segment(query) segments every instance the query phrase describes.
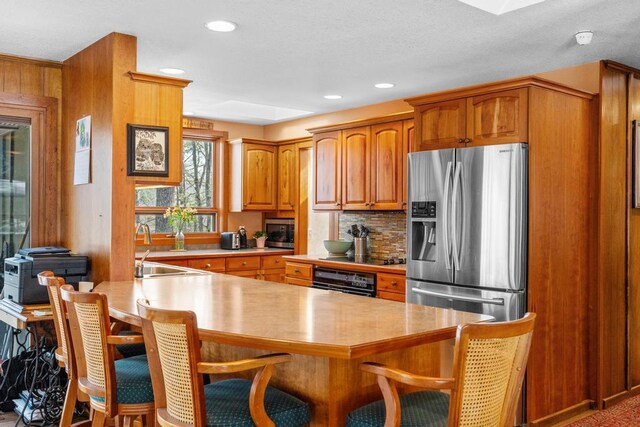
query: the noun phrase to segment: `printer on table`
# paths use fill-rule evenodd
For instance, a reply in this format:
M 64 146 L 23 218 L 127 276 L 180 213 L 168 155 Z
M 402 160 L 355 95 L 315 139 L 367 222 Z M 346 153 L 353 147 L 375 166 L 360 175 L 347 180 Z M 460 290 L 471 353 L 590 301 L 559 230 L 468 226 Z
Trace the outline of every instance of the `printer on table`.
M 39 285 L 37 275 L 44 271 L 52 271 L 56 276 L 64 278 L 67 283 L 72 284 L 77 289 L 78 284 L 88 272 L 88 257 L 84 256 L 71 254 L 69 248 L 55 247 L 45 247 L 20 249 L 14 257 L 4 259 L 4 298 L 9 299 L 19 304 L 40 304 L 49 302 L 48 295 L 46 287 Z

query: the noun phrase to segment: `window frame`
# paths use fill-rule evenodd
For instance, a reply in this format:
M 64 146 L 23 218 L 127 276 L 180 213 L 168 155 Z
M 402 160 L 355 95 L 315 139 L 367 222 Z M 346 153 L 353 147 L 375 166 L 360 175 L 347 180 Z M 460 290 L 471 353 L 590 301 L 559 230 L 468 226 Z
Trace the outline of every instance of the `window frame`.
M 226 212 L 224 208 L 224 168 L 226 155 L 225 150 L 225 142 L 227 138 L 227 133 L 219 131 L 190 128 L 183 128 L 182 138 L 180 140 L 182 145 L 185 139 L 205 141 L 210 142 L 213 146 L 213 157 L 214 172 L 212 176 L 213 180 L 212 186 L 214 190 L 212 204 L 212 208 L 198 208 L 198 214 L 215 214 L 216 218 L 215 225 L 216 231 L 211 233 L 202 232 L 194 233 L 189 233 L 185 232 L 185 244 L 214 244 L 220 242 L 220 235 L 222 226 L 226 223 Z M 173 245 L 176 237 L 172 234 L 162 233 L 152 233 L 152 246 L 169 245 Z M 142 214 L 162 214 L 166 211 L 167 207 L 139 207 L 135 206 L 135 215 Z M 136 237 L 136 246 L 144 246 L 144 238 L 141 232 Z M 144 188 L 149 186 L 141 186 L 137 188 Z M 181 146 L 181 154 L 184 153 Z

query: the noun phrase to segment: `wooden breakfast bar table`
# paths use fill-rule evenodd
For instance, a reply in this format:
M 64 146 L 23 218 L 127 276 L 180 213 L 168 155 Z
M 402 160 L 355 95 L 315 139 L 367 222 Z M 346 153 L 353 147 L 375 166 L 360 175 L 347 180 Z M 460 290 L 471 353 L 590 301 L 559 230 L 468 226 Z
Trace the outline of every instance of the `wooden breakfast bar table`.
M 364 404 L 382 398 L 374 377 L 359 370 L 362 361 L 377 361 L 425 375 L 440 375 L 440 346 L 436 342 L 453 338 L 458 325 L 491 320 L 490 316 L 383 300 L 322 290 L 248 279 L 222 274 L 208 274 L 191 276 L 176 276 L 119 282 L 103 282 L 94 290 L 108 296 L 111 317 L 135 325 L 140 325 L 136 304 L 137 299 L 144 298 L 154 307 L 194 311 L 197 316 L 204 360 L 218 361 L 238 359 L 273 352 L 287 352 L 293 355 L 292 362 L 278 366 L 270 383 L 309 402 L 312 409 L 312 426 L 341 426 L 350 411 Z

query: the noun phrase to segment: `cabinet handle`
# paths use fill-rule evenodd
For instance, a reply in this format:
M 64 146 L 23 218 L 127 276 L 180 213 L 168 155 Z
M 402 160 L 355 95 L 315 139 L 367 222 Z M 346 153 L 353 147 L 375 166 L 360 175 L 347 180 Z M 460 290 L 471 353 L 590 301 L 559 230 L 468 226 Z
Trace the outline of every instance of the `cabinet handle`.
M 242 262 L 242 266 L 246 266 L 247 264 L 247 262 Z
M 210 263 L 206 263 L 208 264 L 205 264 L 205 268 L 211 268 L 211 264 Z
M 391 286 L 397 286 L 398 282 L 397 284 L 397 281 L 392 281 L 391 284 Z
M 299 269 L 296 269 L 295 268 L 294 273 L 298 274 L 301 274 L 301 271 Z
M 276 260 L 275 261 L 276 264 L 280 263 L 280 260 L 278 259 Z
M 466 142 L 466 139 L 460 138 L 458 141 L 458 143 L 462 144 Z
M 466 143 L 470 143 L 473 141 L 469 138 L 465 138 L 464 142 Z
M 335 202 L 335 206 L 341 206 L 341 203 L 337 202 L 336 204 Z

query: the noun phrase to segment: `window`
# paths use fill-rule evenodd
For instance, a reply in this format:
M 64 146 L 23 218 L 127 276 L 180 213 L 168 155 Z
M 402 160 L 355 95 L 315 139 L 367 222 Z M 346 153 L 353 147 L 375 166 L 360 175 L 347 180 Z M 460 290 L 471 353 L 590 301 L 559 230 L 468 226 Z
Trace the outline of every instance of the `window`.
M 216 140 L 199 137 L 190 137 L 185 130 L 185 137 L 183 141 L 183 178 L 181 184 L 176 187 L 153 187 L 136 189 L 136 221 L 148 224 L 154 236 L 154 243 L 164 244 L 169 242 L 162 241 L 163 237 L 170 237 L 174 232 L 168 221 L 163 215 L 168 207 L 177 205 L 197 208 L 196 222 L 186 225 L 184 231 L 190 241 L 198 240 L 204 243 L 211 241 L 219 235 L 219 213 L 216 201 L 219 197 L 218 176 L 219 144 Z

